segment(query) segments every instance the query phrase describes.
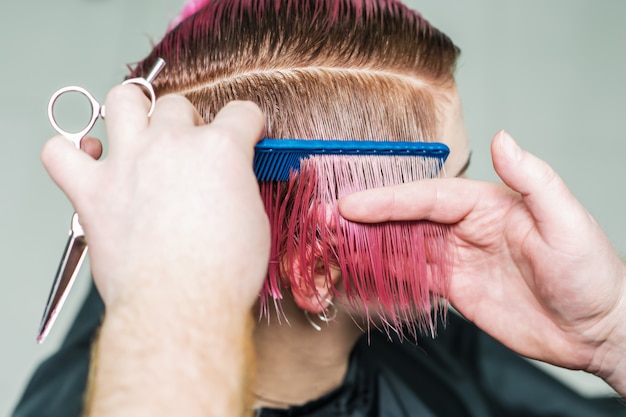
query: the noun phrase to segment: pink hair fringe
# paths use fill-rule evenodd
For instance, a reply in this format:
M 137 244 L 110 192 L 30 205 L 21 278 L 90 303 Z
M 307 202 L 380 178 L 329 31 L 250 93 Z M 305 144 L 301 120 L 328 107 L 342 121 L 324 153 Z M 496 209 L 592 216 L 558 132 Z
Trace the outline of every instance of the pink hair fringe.
M 434 158 L 375 156 L 316 156 L 301 162 L 300 174 L 292 174 L 288 184 L 287 196 L 280 202 L 276 197 L 280 184 L 273 182 L 261 183 L 261 190 L 273 231 L 271 259 L 267 280 L 261 294 L 261 312 L 267 314 L 270 300 L 281 300 L 281 288 L 289 287 L 293 293 L 317 294 L 314 278 L 316 271 L 322 271 L 315 259 L 321 259 L 326 276 L 326 283 L 332 295 L 356 309 L 365 311 L 369 322 L 376 323 L 375 317 L 380 320 L 384 329 L 402 335 L 406 328 L 413 335 L 418 329 L 434 334 L 437 314 L 445 314 L 446 304 L 440 301 L 447 293 L 451 261 L 448 255 L 448 228 L 427 222 L 397 222 L 371 225 L 348 222 L 339 215 L 336 203 L 340 197 L 354 191 L 436 177 L 441 167 L 441 161 Z M 328 272 L 331 265 L 340 268 L 345 299 L 333 283 Z M 295 259 L 301 267 L 296 271 L 292 266 Z

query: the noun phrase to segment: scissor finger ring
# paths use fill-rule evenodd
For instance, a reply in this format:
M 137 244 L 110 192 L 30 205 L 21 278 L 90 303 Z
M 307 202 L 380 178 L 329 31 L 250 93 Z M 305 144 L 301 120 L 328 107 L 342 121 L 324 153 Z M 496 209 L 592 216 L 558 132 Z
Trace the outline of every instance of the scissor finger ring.
M 58 90 L 54 93 L 49 101 L 48 108 L 48 118 L 53 128 L 60 134 L 73 142 L 77 148 L 80 148 L 80 142 L 85 135 L 92 129 L 100 113 L 100 105 L 93 95 L 83 88 L 78 86 L 68 86 Z M 67 131 L 60 127 L 55 118 L 54 113 L 54 106 L 59 97 L 69 92 L 75 92 L 84 95 L 89 101 L 91 108 L 91 117 L 85 128 L 78 132 L 73 133 Z

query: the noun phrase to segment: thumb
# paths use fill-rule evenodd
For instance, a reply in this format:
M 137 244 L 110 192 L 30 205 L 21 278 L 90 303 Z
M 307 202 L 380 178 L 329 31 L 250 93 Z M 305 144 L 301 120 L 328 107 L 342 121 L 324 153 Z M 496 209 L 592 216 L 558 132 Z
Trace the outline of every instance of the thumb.
M 61 136 L 56 136 L 47 141 L 41 152 L 41 160 L 46 170 L 51 178 L 74 204 L 77 197 L 82 194 L 87 184 L 88 172 L 91 168 L 92 164 L 96 163 L 91 157 L 84 152 L 78 149 L 69 141 Z
M 501 131 L 492 139 L 491 150 L 494 167 L 497 173 L 507 186 L 521 194 L 523 199 L 536 221 L 539 229 L 543 227 L 555 230 L 567 230 L 577 223 L 590 220 L 587 212 L 571 193 L 566 185 L 550 165 L 528 152 L 522 149 L 506 131 Z

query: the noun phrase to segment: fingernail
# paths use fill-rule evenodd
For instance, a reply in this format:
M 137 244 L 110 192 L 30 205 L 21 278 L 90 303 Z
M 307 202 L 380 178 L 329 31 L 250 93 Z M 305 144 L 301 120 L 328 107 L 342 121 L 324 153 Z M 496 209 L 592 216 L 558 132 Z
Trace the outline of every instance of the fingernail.
M 500 147 L 504 152 L 506 156 L 513 160 L 518 161 L 521 159 L 521 149 L 515 141 L 506 131 L 502 130 L 500 133 Z

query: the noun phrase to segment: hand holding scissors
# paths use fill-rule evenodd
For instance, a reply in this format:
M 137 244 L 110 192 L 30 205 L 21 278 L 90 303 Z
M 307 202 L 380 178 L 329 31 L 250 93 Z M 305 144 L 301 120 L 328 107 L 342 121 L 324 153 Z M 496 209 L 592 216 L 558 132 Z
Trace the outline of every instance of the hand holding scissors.
M 48 117 L 54 129 L 60 134 L 72 142 L 80 149 L 81 141 L 93 127 L 99 117 L 105 117 L 105 108 L 84 88 L 76 86 L 69 86 L 60 89 L 53 94 L 48 104 Z M 40 344 L 45 340 L 61 309 L 84 260 L 88 248 L 83 229 L 78 218 L 78 214 L 74 213 L 72 217 L 68 240 L 48 298 L 42 319 L 37 340 Z M 54 116 L 54 105 L 59 97 L 70 92 L 76 92 L 82 94 L 89 100 L 91 107 L 91 118 L 84 129 L 75 133 L 67 132 L 59 126 Z M 151 103 L 148 116 L 152 114 L 157 100 L 151 83 L 163 68 L 166 62 L 159 58 L 145 78 L 135 78 L 124 81 L 123 84 L 136 84 L 143 88 L 148 94 Z

